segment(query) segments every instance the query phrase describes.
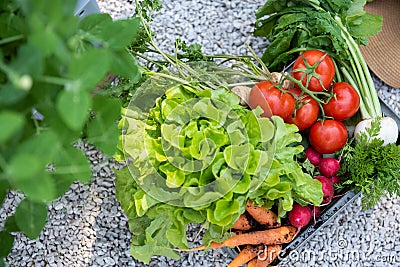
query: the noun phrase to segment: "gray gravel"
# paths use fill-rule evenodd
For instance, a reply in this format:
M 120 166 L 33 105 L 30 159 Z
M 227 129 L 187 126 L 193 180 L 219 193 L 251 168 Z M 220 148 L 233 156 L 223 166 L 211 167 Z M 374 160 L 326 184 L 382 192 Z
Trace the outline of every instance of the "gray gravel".
M 38 239 L 30 240 L 22 235 L 18 235 L 12 251 L 6 260 L 10 266 L 145 266 L 130 257 L 129 248 L 130 234 L 127 225 L 127 220 L 115 197 L 114 176 L 111 168 L 120 166 L 102 155 L 92 146 L 80 142 L 79 146 L 85 151 L 93 166 L 93 180 L 89 185 L 73 184 L 67 193 L 49 206 L 49 218 L 44 230 Z M 380 204 L 365 212 L 361 210 L 360 199 L 348 207 L 309 241 L 303 248 L 291 254 L 283 266 L 400 266 L 400 198 L 395 197 L 383 200 Z M 243 43 L 247 43 L 260 55 L 267 41 L 252 36 L 252 32 L 255 10 L 263 2 L 250 0 L 231 0 L 177 1 L 165 0 L 163 9 L 155 16 L 153 26 L 157 33 L 155 38 L 163 50 L 171 51 L 175 38 L 180 37 L 189 43 L 197 42 L 202 45 L 205 53 L 214 54 L 218 53 L 243 54 L 250 53 Z M 211 251 L 207 253 L 183 253 L 181 261 L 175 261 L 162 257 L 155 258 L 149 266 L 225 266 L 229 256 L 225 251 Z M 127 17 L 133 13 L 132 1 L 116 0 L 98 0 L 101 11 L 110 13 L 115 19 Z M 400 90 L 389 87 L 374 77 L 380 94 L 391 107 L 400 115 Z M 22 195 L 11 192 L 0 210 L 0 229 L 7 216 L 13 213 L 18 202 L 22 199 Z M 189 228 L 189 239 L 193 240 L 200 228 L 192 224 Z

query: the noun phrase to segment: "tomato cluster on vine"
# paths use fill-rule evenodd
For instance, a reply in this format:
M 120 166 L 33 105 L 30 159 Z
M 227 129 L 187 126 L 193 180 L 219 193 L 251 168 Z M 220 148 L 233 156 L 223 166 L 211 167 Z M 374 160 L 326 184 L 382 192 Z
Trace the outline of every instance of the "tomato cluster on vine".
M 259 106 L 265 111 L 261 116 L 268 117 L 275 115 L 282 117 L 286 123 L 294 124 L 298 127 L 300 131 L 307 131 L 310 143 L 318 152 L 325 154 L 333 153 L 343 147 L 347 141 L 348 137 L 347 129 L 343 121 L 353 117 L 358 111 L 360 104 L 360 96 L 353 86 L 348 83 L 339 80 L 335 81 L 335 65 L 331 57 L 325 52 L 318 50 L 308 50 L 301 53 L 295 61 L 292 68 L 291 74 L 283 75 L 280 81 L 267 80 L 258 83 L 251 89 L 249 97 L 249 106 L 252 108 Z M 292 86 L 284 87 L 283 80 L 289 80 Z

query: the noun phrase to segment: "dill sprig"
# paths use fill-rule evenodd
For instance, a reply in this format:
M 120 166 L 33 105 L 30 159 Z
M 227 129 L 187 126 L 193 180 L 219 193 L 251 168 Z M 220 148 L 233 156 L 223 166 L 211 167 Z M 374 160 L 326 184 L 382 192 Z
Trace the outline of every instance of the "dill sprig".
M 371 127 L 364 132 L 359 134 L 357 143 L 353 138 L 341 151 L 342 157 L 342 170 L 344 174 L 345 180 L 343 184 L 354 186 L 356 191 L 362 191 L 362 205 L 364 210 L 371 208 L 380 201 L 382 197 L 386 197 L 396 195 L 400 195 L 400 146 L 393 144 L 383 145 L 383 140 L 377 138 L 380 128 L 380 117 L 372 120 Z

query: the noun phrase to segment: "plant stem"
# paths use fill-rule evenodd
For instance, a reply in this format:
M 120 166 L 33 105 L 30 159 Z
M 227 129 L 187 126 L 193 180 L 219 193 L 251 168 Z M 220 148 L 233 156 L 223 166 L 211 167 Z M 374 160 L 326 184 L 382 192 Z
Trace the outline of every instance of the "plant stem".
M 156 45 L 148 26 L 145 21 L 140 8 L 139 7 L 139 1 L 137 0 L 135 0 L 135 2 L 137 9 L 142 25 L 146 32 L 146 33 L 150 38 L 150 42 L 151 44 L 158 53 L 162 56 L 172 65 L 174 65 L 174 62 L 170 59 L 171 58 L 167 55 Z
M 337 76 L 337 82 L 342 82 L 343 80 L 343 79 L 341 75 L 338 67 L 336 62 L 333 60 L 335 68 L 336 78 Z
M 253 86 L 258 82 L 252 81 L 254 82 L 248 81 L 250 82 L 235 83 L 226 85 L 229 87 L 244 86 Z
M 159 76 L 161 77 L 170 79 L 178 82 L 184 84 L 191 84 L 187 81 L 174 76 L 169 75 L 164 73 L 149 71 L 143 73 L 146 75 L 150 75 Z
M 346 68 L 342 67 L 341 70 L 344 76 L 351 86 L 352 86 L 358 91 L 359 95 L 360 93 L 358 89 L 357 85 L 353 78 L 350 74 Z M 360 110 L 361 114 L 368 114 L 368 111 L 366 110 L 366 106 L 364 102 L 364 99 L 360 97 Z
M 352 76 L 351 71 L 346 69 L 346 72 L 343 72 L 347 79 L 351 76 L 356 77 L 356 82 L 353 78 L 351 81 L 354 88 L 359 92 L 361 100 L 360 105 L 361 114 L 364 119 L 373 118 L 382 116 L 382 112 L 377 91 L 366 63 L 357 44 L 349 33 L 346 28 L 342 23 L 340 18 L 336 15 L 335 20 L 342 31 L 342 36 L 345 40 L 349 48 L 351 60 L 350 62 L 352 66 Z
M 53 76 L 41 76 L 37 78 L 38 81 L 55 85 L 65 86 L 66 84 L 70 82 L 70 81 L 64 78 Z
M 24 38 L 24 35 L 20 34 L 18 35 L 16 35 L 4 38 L 5 39 L 0 40 L 0 45 L 2 45 L 6 44 L 20 40 Z

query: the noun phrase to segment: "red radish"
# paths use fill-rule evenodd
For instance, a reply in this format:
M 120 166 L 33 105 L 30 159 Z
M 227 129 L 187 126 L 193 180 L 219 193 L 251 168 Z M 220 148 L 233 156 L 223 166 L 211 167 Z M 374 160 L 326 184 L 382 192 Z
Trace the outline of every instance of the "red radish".
M 297 203 L 296 202 L 293 206 L 292 210 L 289 212 L 288 217 L 289 221 L 291 225 L 297 228 L 297 231 L 295 235 L 296 237 L 302 227 L 308 225 L 311 220 L 312 216 L 312 212 L 309 206 L 302 206 Z
M 322 155 L 314 149 L 312 147 L 308 147 L 305 151 L 306 157 L 313 165 L 317 166 L 319 165 L 322 158 Z
M 330 179 L 333 185 L 334 184 L 339 184 L 340 182 L 340 177 L 339 177 L 335 175 L 334 174 L 331 178 L 330 176 Z
M 325 204 L 330 203 L 334 195 L 334 190 L 333 185 L 330 179 L 324 176 L 317 176 L 314 178 L 320 181 L 322 185 L 323 199 L 322 204 Z
M 340 161 L 334 158 L 322 158 L 319 164 L 319 170 L 321 174 L 327 177 L 331 177 L 335 175 L 339 171 L 340 167 Z

